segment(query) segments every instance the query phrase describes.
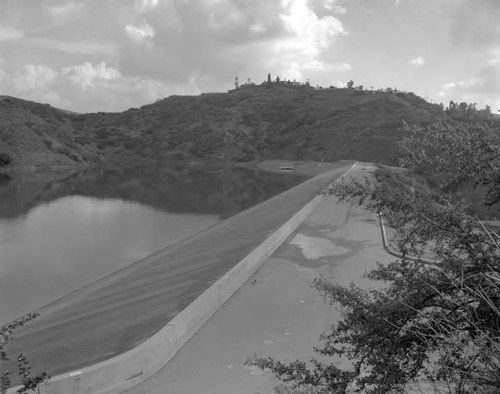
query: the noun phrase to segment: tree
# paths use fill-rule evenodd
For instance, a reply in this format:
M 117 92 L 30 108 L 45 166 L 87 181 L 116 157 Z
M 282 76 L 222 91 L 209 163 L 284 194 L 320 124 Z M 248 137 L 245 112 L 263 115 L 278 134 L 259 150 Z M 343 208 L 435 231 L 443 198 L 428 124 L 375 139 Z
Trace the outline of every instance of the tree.
M 353 89 L 354 85 L 354 81 L 353 80 L 349 80 L 346 84 L 346 88 L 349 89 Z
M 267 83 L 269 86 L 272 82 L 271 75 L 269 72 L 267 79 Z
M 451 188 L 470 180 L 474 181 L 476 186 L 482 184 L 487 188 L 485 205 L 490 206 L 500 202 L 500 133 L 484 124 L 473 124 L 453 122 L 440 122 L 425 127 L 405 125 L 406 138 L 404 140 L 404 148 L 407 153 L 402 162 L 403 165 L 414 170 L 431 170 L 440 178 L 440 182 L 443 188 Z
M 402 392 L 409 383 L 421 379 L 428 381 L 438 390 L 456 393 L 498 393 L 500 389 L 500 235 L 470 214 L 465 204 L 452 204 L 442 195 L 430 194 L 424 187 L 415 189 L 408 186 L 409 176 L 398 182 L 386 177 L 394 172 L 378 170 L 376 182 L 368 178 L 363 182 L 345 182 L 327 191 L 343 200 L 356 199 L 360 204 L 384 216 L 397 231 L 396 238 L 401 257 L 398 261 L 378 267 L 366 275 L 369 279 L 387 282 L 382 290 L 366 290 L 353 286 L 345 288 L 321 278 L 315 281 L 315 287 L 333 303 L 342 305 L 342 319 L 323 335 L 324 343 L 317 351 L 323 356 L 340 356 L 348 358 L 354 366 L 350 369 L 342 369 L 331 363 L 314 360 L 310 363 L 299 361 L 284 363 L 272 358 L 248 360 L 253 364 L 270 369 L 282 380 L 301 387 L 316 387 L 322 393 L 343 393 L 350 387 L 368 393 Z M 440 123 L 425 127 L 404 125 L 402 146 L 406 153 L 403 163 L 409 170 L 432 168 L 444 185 L 454 183 L 472 176 L 487 186 L 498 203 L 500 198 L 495 192 L 500 172 L 500 137 L 498 132 L 483 125 Z M 422 258 L 422 251 L 431 244 L 436 259 L 433 263 Z

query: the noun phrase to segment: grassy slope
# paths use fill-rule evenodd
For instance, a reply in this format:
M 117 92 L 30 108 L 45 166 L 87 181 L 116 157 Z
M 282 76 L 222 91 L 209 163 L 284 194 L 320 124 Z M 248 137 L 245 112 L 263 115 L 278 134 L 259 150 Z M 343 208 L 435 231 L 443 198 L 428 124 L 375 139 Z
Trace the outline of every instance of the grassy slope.
M 18 99 L 7 96 L 0 96 L 0 151 L 8 154 L 14 160 L 9 166 L 16 167 L 33 167 L 39 165 L 58 166 L 73 165 L 95 159 L 82 145 L 75 142 L 76 134 L 67 113 L 47 105 Z
M 301 160 L 323 160 L 354 159 L 390 163 L 397 155 L 398 128 L 403 120 L 410 122 L 426 122 L 445 117 L 439 106 L 430 104 L 412 94 L 375 93 L 341 89 L 314 89 L 309 87 L 274 84 L 269 87 L 257 86 L 224 93 L 205 94 L 198 96 L 173 96 L 149 105 L 119 113 L 72 114 L 44 105 L 8 97 L 0 98 L 0 150 L 14 157 L 13 166 L 53 164 L 92 163 L 98 161 L 136 162 L 152 163 L 159 159 L 186 159 L 199 158 L 236 161 L 275 158 Z

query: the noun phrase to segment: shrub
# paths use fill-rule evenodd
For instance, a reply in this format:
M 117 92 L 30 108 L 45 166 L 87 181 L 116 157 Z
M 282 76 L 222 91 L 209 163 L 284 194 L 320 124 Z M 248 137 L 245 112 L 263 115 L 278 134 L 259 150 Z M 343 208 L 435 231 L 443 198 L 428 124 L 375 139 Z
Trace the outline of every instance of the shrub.
M 330 393 L 345 393 L 349 387 L 367 393 L 405 392 L 409 384 L 423 380 L 435 388 L 426 391 L 458 393 L 500 393 L 500 235 L 468 213 L 467 206 L 433 198 L 429 190 L 414 184 L 404 188 L 397 179 L 379 176 L 378 182 L 371 179 L 339 183 L 326 192 L 344 200 L 354 199 L 361 205 L 391 219 L 391 223 L 396 229 L 396 244 L 401 254 L 400 260 L 378 267 L 365 275 L 368 279 L 386 282 L 382 290 L 366 290 L 357 286 L 343 287 L 319 277 L 313 285 L 333 304 L 341 306 L 343 312 L 339 321 L 322 336 L 324 344 L 316 350 L 324 357 L 346 357 L 352 364 L 352 368 L 340 368 L 333 362 L 317 361 L 284 363 L 272 358 L 253 358 L 249 362 L 262 368 L 268 368 L 282 380 L 300 387 L 314 386 Z M 499 202 L 500 147 L 496 132 L 483 126 L 469 125 L 436 124 L 427 128 L 407 127 L 403 143 L 407 154 L 405 163 L 411 167 L 434 168 L 436 174 L 442 176 L 443 185 L 473 176 L 490 189 L 493 202 Z M 435 262 L 423 259 L 422 254 L 431 244 Z
M 12 160 L 11 156 L 4 152 L 0 152 L 0 166 L 5 166 L 11 163 L 12 161 Z
M 10 175 L 9 174 L 1 173 L 0 174 L 0 186 L 2 186 L 8 184 L 12 179 Z
M 22 387 L 17 391 L 20 393 L 26 393 L 36 389 L 39 385 L 49 378 L 48 374 L 44 372 L 34 375 L 31 374 L 31 367 L 24 354 L 19 354 L 17 358 L 19 374 L 22 380 Z M 8 343 L 10 336 L 14 331 L 24 326 L 38 317 L 38 313 L 31 313 L 5 325 L 0 327 L 0 361 L 9 359 L 4 348 Z M 9 371 L 0 372 L 0 394 L 5 394 L 11 383 Z

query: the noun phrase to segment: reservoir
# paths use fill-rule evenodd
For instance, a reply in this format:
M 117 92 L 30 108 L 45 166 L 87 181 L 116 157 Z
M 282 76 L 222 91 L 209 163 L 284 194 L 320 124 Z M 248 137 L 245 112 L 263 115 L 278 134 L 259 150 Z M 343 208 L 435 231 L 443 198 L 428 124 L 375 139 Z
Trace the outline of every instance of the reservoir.
M 23 174 L 15 176 L 6 184 L 0 185 L 0 324 L 6 323 L 81 287 L 170 245 L 189 237 L 304 180 L 300 176 L 272 174 L 243 168 L 190 166 L 178 163 L 156 168 L 98 169 L 75 173 L 41 174 Z

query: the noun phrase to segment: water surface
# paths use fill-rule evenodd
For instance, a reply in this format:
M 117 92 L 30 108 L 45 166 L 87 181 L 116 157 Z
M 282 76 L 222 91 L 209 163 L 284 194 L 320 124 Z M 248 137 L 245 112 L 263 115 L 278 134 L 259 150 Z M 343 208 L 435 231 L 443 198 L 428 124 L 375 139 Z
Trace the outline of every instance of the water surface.
M 9 321 L 65 294 L 144 257 L 218 222 L 220 218 L 215 215 L 181 214 L 162 212 L 140 204 L 114 199 L 107 200 L 80 196 L 69 196 L 36 207 L 20 218 L 0 221 L 0 323 Z
M 176 163 L 169 163 L 153 168 L 117 168 L 95 169 L 71 173 L 18 174 L 0 186 L 0 325 L 37 308 L 61 296 L 178 241 L 186 238 L 216 223 L 289 188 L 305 179 L 297 176 L 279 175 L 239 168 L 192 166 Z

